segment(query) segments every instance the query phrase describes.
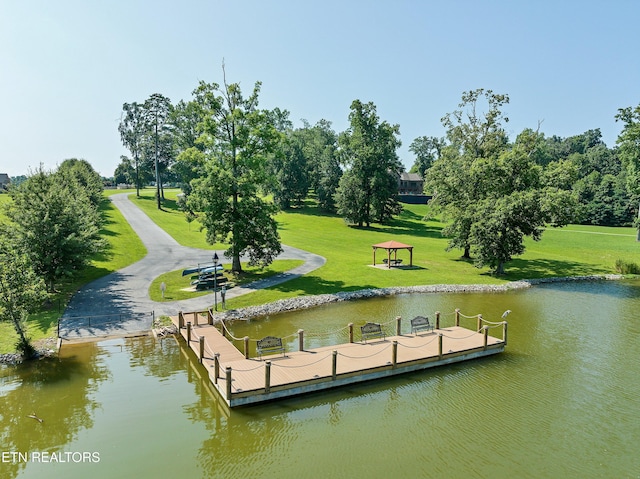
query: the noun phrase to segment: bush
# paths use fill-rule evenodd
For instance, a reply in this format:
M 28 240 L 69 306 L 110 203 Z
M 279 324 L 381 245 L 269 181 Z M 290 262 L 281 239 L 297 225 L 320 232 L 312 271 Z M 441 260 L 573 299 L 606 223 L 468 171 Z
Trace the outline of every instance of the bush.
M 618 273 L 623 274 L 640 274 L 640 266 L 636 263 L 624 261 L 625 260 L 618 259 L 615 264 L 615 269 Z

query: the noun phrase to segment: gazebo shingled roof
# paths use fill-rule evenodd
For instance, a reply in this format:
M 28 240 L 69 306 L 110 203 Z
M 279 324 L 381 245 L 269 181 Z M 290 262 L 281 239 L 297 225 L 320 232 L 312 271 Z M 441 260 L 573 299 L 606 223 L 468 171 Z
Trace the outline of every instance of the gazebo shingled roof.
M 375 267 L 376 261 L 376 252 L 378 248 L 387 250 L 387 267 L 390 268 L 391 266 L 391 252 L 395 253 L 394 254 L 394 259 L 397 259 L 397 249 L 408 249 L 410 254 L 410 266 L 412 266 L 412 254 L 413 246 L 391 240 L 386 242 L 380 243 L 372 246 L 373 248 L 373 264 Z

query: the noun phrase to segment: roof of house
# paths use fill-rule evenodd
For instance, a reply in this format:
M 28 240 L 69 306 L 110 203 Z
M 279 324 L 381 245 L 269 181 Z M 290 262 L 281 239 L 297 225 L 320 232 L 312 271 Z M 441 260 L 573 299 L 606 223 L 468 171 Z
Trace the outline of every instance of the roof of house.
M 4 173 L 0 173 L 0 183 L 2 184 L 6 184 L 10 182 L 10 179 L 8 174 Z
M 402 172 L 399 178 L 403 181 L 413 181 L 420 182 L 424 181 L 421 176 L 417 173 L 412 173 Z

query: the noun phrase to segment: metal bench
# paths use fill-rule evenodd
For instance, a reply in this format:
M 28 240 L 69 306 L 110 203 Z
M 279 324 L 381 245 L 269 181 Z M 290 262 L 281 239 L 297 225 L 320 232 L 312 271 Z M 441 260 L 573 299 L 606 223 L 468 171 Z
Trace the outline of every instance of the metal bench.
M 379 323 L 369 322 L 362 326 L 361 327 L 361 331 L 362 341 L 366 343 L 367 339 L 380 339 L 385 340 L 386 336 L 384 331 Z
M 417 334 L 418 331 L 433 331 L 434 328 L 427 317 L 417 316 L 411 320 L 411 330 L 412 334 Z
M 280 352 L 285 356 L 285 349 L 282 342 L 282 339 L 277 337 L 268 336 L 257 341 L 257 353 L 259 358 L 261 358 L 263 354 L 274 354 Z

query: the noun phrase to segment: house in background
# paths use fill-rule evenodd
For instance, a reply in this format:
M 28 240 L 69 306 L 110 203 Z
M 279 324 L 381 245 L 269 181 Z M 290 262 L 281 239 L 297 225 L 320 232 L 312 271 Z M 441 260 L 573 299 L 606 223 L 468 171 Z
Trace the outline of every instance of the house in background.
M 4 190 L 7 189 L 11 182 L 9 175 L 5 173 L 0 173 L 0 190 Z
M 412 173 L 402 172 L 398 178 L 398 187 L 399 201 L 402 202 L 412 204 L 426 204 L 431 197 L 431 196 L 424 194 L 424 181 L 418 173 Z

